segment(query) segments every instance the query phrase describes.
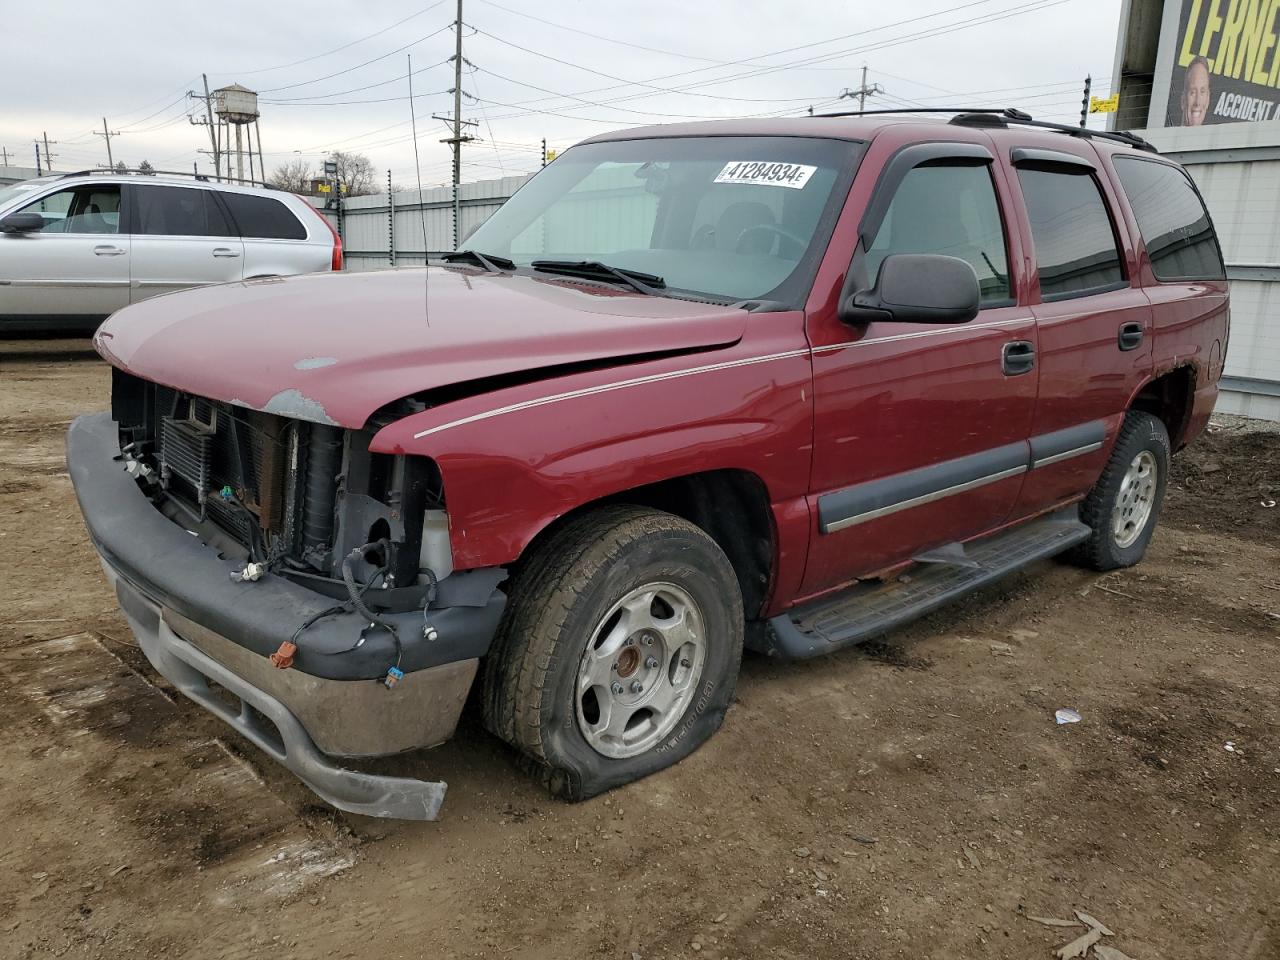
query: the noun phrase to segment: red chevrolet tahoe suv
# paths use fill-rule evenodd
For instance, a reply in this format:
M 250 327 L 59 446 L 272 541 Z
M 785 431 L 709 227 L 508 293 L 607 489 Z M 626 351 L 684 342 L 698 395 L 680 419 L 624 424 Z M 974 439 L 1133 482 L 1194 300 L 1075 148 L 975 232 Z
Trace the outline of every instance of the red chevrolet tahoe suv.
M 1171 454 L 1202 432 L 1214 404 L 1228 337 L 1228 294 L 1221 252 L 1203 202 L 1187 174 L 1136 138 L 1035 123 L 1016 110 L 944 116 L 838 116 L 655 126 L 595 137 L 563 153 L 440 263 L 423 268 L 233 283 L 149 300 L 115 313 L 95 339 L 113 369 L 112 411 L 74 421 L 67 460 L 89 532 L 140 645 L 157 670 L 341 808 L 379 816 L 435 818 L 446 786 L 341 762 L 435 745 L 450 737 L 473 685 L 486 723 L 556 795 L 577 800 L 655 772 L 687 756 L 717 730 L 731 701 L 744 647 L 781 659 L 805 658 L 854 645 L 1042 558 L 1065 552 L 1095 570 L 1129 566 L 1144 556 L 1161 506 Z

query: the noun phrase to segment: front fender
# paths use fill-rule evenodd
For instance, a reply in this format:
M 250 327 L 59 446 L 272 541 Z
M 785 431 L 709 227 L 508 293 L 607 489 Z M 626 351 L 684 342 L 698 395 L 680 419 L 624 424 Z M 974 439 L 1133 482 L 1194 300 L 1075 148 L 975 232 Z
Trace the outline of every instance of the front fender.
M 455 566 L 460 569 L 510 564 L 548 523 L 580 506 L 643 485 L 710 470 L 739 469 L 760 477 L 775 507 L 804 496 L 809 476 L 812 434 L 811 362 L 798 314 L 766 314 L 753 318 L 757 332 L 730 348 L 560 377 L 470 397 L 418 413 L 385 427 L 372 440 L 371 451 L 429 456 L 438 464 L 443 478 Z

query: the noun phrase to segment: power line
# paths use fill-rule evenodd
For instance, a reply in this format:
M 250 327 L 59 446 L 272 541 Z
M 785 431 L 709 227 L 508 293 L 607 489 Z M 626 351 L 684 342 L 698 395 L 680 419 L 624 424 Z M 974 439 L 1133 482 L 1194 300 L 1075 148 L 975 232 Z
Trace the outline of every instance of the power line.
M 938 26 L 884 41 L 790 62 L 761 67 L 738 74 L 698 81 L 676 89 L 681 92 L 694 87 L 704 87 L 759 76 L 817 62 L 825 62 L 847 56 L 892 47 L 917 40 L 941 36 L 1070 2 L 1070 0 L 1032 0 L 1032 1 L 989 14 Z M 602 105 L 623 102 L 655 96 L 651 91 L 624 95 L 604 101 Z M 511 107 L 531 109 L 529 104 L 546 102 L 548 97 L 515 103 Z M 866 32 L 873 32 L 923 19 L 915 17 Z M 694 70 L 655 79 L 664 79 L 703 71 Z M 608 87 L 580 92 L 585 93 L 603 92 L 617 87 Z M 515 113 L 494 117 L 493 119 L 508 119 L 522 114 Z M 552 111 L 534 110 L 533 112 L 557 114 Z M 953 9 L 976 5 L 971 3 Z M 590 119 L 569 117 L 569 119 Z
M 646 116 L 671 117 L 673 111 L 657 111 L 623 107 L 611 107 L 605 104 L 585 99 L 572 94 L 565 94 L 543 87 L 499 74 L 494 71 L 477 67 L 476 70 L 513 84 L 553 95 L 562 99 L 571 99 L 586 106 L 597 107 Z M 761 103 L 800 102 L 809 102 L 817 98 L 809 95 L 808 97 L 768 98 L 744 98 L 732 97 L 723 99 Z M 683 116 L 698 119 L 720 119 L 723 115 L 709 115 L 679 114 Z
M 571 67 L 608 79 L 618 81 L 625 86 L 641 86 L 648 87 L 656 93 L 696 96 L 720 100 L 751 102 L 780 102 L 784 100 L 801 101 L 812 99 L 807 97 L 777 98 L 753 98 L 689 92 L 678 88 L 667 88 L 654 85 L 648 81 L 629 80 L 528 48 L 478 28 L 474 28 L 477 34 L 485 36 L 502 44 L 538 57 Z M 573 94 L 562 94 L 558 96 L 578 98 Z M 979 2 L 989 2 L 989 0 L 979 0 Z
M 282 98 L 263 101 L 275 104 L 293 103 L 310 100 L 318 100 L 331 97 L 343 96 L 382 86 L 399 83 L 406 79 L 406 75 L 400 75 L 387 80 L 341 91 L 291 98 Z M 450 57 L 413 71 L 414 76 L 451 62 Z
M 407 51 L 412 47 L 432 37 L 449 29 L 452 24 L 446 25 L 389 52 L 351 67 L 319 77 L 273 88 L 264 88 L 257 93 L 271 93 L 316 83 L 359 70 L 373 63 L 379 62 L 399 53 Z
M 246 70 L 224 71 L 226 75 L 248 76 L 293 67 L 329 56 L 342 51 L 385 33 L 442 5 L 447 0 L 436 0 L 438 1 L 386 27 L 330 50 L 286 64 L 252 70 Z
M 862 36 L 961 10 L 990 3 L 995 0 L 970 0 L 970 2 L 939 11 L 885 24 L 855 33 L 766 52 L 736 61 L 727 61 L 711 66 L 696 68 L 650 78 L 640 82 L 625 81 L 621 84 L 581 91 L 577 94 L 602 93 L 638 84 L 649 84 L 655 81 L 676 79 L 713 70 L 720 66 L 738 66 L 756 61 L 847 39 L 854 36 Z M 793 62 L 764 69 L 779 69 L 797 66 L 804 61 Z M 710 81 L 706 84 L 696 84 L 691 86 L 707 85 L 738 78 L 734 76 Z M 598 73 L 576 64 L 568 64 L 594 73 Z M 526 101 L 532 103 L 545 102 L 545 99 Z M 538 56 L 548 56 L 535 51 L 529 51 Z

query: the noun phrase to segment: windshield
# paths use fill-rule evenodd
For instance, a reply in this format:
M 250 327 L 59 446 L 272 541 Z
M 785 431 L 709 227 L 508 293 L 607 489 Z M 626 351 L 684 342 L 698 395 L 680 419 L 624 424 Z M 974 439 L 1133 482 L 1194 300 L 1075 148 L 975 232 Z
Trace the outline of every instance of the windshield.
M 59 177 L 41 177 L 19 182 L 6 186 L 0 187 L 0 208 L 3 208 L 16 198 L 26 197 L 60 179 Z
M 663 278 L 669 289 L 731 300 L 766 299 L 798 304 L 811 283 L 862 149 L 861 143 L 806 137 L 690 137 L 593 143 L 571 148 L 531 180 L 464 242 L 467 249 L 509 258 L 523 268 L 535 261 L 594 261 Z

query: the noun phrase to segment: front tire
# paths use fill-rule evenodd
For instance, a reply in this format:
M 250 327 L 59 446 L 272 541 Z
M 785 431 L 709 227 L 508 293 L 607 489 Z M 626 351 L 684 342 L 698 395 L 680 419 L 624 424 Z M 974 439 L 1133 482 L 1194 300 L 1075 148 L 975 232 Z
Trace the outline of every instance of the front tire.
M 1140 411 L 1130 411 L 1126 415 L 1114 448 L 1100 478 L 1081 506 L 1081 520 L 1092 529 L 1091 537 L 1076 549 L 1074 557 L 1080 564 L 1098 571 L 1106 571 L 1134 565 L 1144 556 L 1155 528 L 1166 490 L 1171 450 L 1166 426 L 1156 416 Z
M 606 507 L 573 520 L 536 549 L 514 579 L 510 603 L 485 669 L 484 708 L 486 727 L 523 753 L 532 771 L 556 796 L 579 801 L 653 773 L 686 757 L 718 730 L 735 688 L 743 644 L 743 609 L 737 578 L 722 550 L 704 531 L 677 516 L 633 506 Z

